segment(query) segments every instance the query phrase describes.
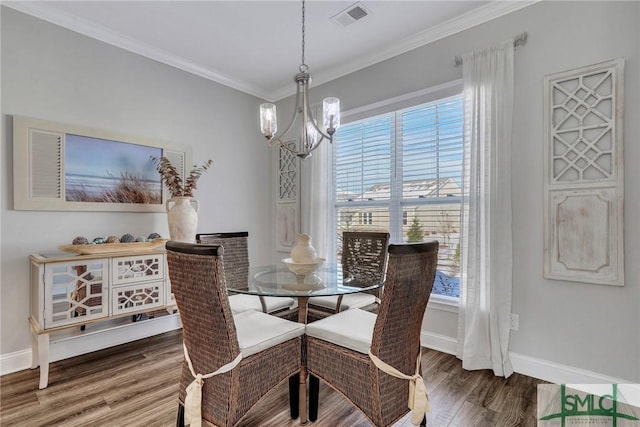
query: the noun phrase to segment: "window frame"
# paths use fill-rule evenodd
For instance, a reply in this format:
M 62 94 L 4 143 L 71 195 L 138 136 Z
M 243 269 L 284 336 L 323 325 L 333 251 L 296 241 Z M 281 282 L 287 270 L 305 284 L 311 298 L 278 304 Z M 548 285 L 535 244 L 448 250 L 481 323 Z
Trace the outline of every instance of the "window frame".
M 402 243 L 404 221 L 409 222 L 409 218 L 404 216 L 405 208 L 423 205 L 456 203 L 462 205 L 462 196 L 447 196 L 434 199 L 404 199 L 401 191 L 391 191 L 389 199 L 385 200 L 369 200 L 337 201 L 336 192 L 337 177 L 335 169 L 336 161 L 336 148 L 332 146 L 330 162 L 331 184 L 330 191 L 330 203 L 331 207 L 330 218 L 329 238 L 334 240 L 333 244 L 337 247 L 337 211 L 348 207 L 353 208 L 381 208 L 389 210 L 389 231 L 392 237 L 391 243 Z M 448 98 L 462 95 L 463 88 L 462 79 L 450 82 L 355 109 L 343 112 L 343 125 L 390 113 L 396 113 L 392 124 L 395 140 L 401 138 L 402 128 L 396 124 L 403 111 L 426 103 L 444 101 Z M 429 305 L 441 310 L 452 312 L 457 312 L 461 298 L 436 294 L 432 294 Z M 403 180 L 402 162 L 391 161 L 390 188 L 401 188 Z M 402 151 L 402 145 L 392 142 L 392 146 L 397 152 L 392 154 L 392 158 L 398 159 L 398 150 Z M 398 219 L 392 222 L 392 218 Z

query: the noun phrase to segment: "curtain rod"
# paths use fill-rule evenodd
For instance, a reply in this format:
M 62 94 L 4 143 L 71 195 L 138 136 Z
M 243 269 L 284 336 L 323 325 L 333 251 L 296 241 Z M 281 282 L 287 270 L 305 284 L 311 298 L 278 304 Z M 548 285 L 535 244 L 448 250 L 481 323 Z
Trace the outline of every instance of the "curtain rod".
M 526 44 L 528 34 L 525 32 L 515 35 L 513 43 L 515 48 L 522 45 Z M 454 59 L 454 64 L 456 67 L 462 65 L 463 60 L 461 56 L 455 56 Z

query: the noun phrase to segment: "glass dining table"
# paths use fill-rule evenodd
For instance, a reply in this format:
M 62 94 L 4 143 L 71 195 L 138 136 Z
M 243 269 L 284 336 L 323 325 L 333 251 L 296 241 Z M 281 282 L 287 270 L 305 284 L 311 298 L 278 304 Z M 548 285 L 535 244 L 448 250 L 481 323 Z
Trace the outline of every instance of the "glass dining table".
M 228 288 L 229 292 L 240 293 L 261 296 L 284 297 L 292 297 L 298 300 L 298 323 L 307 323 L 308 302 L 310 297 L 342 295 L 375 289 L 383 286 L 384 282 L 367 283 L 365 287 L 355 285 L 353 277 L 344 276 L 341 264 L 325 263 L 312 273 L 304 275 L 296 275 L 283 265 L 271 265 L 251 267 L 247 286 Z M 306 388 L 307 371 L 305 363 L 306 357 L 303 357 L 299 378 L 299 413 L 301 426 L 308 424 L 308 417 L 306 396 L 307 392 Z
M 342 295 L 375 289 L 383 286 L 384 282 L 367 283 L 364 287 L 355 285 L 354 278 L 349 276 L 345 277 L 340 264 L 332 263 L 325 263 L 314 272 L 304 275 L 296 275 L 283 265 L 271 265 L 250 267 L 249 282 L 246 287 L 231 287 L 227 289 L 232 293 L 240 293 L 261 296 L 284 297 L 291 297 L 298 299 L 298 322 L 306 324 L 309 298 L 320 296 L 333 296 Z

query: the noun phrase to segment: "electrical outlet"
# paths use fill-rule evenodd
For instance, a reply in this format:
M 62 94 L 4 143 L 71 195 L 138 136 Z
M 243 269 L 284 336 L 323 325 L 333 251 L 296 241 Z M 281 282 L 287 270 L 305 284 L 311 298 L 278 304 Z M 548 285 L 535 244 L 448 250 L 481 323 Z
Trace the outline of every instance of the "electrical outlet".
M 516 331 L 518 331 L 519 327 L 519 315 L 517 314 L 512 314 L 511 317 L 511 330 Z

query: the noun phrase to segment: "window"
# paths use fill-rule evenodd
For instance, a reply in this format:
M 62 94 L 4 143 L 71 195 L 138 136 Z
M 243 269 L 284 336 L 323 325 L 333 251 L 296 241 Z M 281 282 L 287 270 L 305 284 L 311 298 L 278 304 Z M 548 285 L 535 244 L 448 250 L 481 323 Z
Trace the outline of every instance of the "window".
M 360 213 L 359 211 L 359 224 L 362 225 L 372 225 L 373 223 L 373 213 L 371 212 L 365 212 L 361 211 Z
M 333 146 L 334 194 L 337 246 L 339 253 L 342 232 L 347 230 L 390 231 L 392 243 L 438 240 L 440 244 L 438 271 L 433 293 L 453 297 L 459 297 L 460 227 L 460 209 L 462 189 L 463 126 L 463 104 L 461 94 L 356 121 L 344 125 L 337 131 Z

